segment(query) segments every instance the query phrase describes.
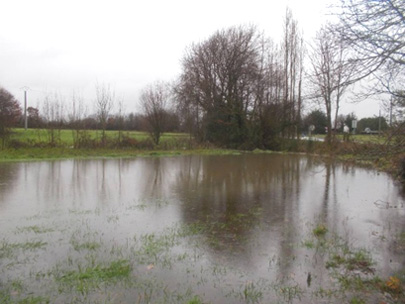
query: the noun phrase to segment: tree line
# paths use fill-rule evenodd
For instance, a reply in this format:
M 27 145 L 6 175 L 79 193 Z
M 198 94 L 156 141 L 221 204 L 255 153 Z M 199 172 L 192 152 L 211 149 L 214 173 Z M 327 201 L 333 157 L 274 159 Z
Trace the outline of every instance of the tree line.
M 399 0 L 368 1 L 364 0 L 341 0 L 335 8 L 339 23 L 322 25 L 313 41 L 304 44 L 303 35 L 291 11 L 287 9 L 282 26 L 283 30 L 282 40 L 277 43 L 267 37 L 254 26 L 237 26 L 217 31 L 204 41 L 189 46 L 181 61 L 181 73 L 175 81 L 168 83 L 158 81 L 147 86 L 141 92 L 139 101 L 142 109 L 140 113 L 127 114 L 122 103 L 108 84 L 96 84 L 93 114 L 87 114 L 83 100 L 77 96 L 72 96 L 69 107 L 64 106 L 58 97 L 49 95 L 45 97 L 43 109 L 28 108 L 30 125 L 50 129 L 68 127 L 77 130 L 78 139 L 82 130 L 96 128 L 102 130 L 101 143 L 106 141 L 105 131 L 109 129 L 125 130 L 130 129 L 148 131 L 155 144 L 159 144 L 162 132 L 173 131 L 188 132 L 198 141 L 231 148 L 256 148 L 279 149 L 285 139 L 299 139 L 302 133 L 306 131 L 310 115 L 320 118 L 317 109 L 326 116 L 327 143 L 333 140 L 333 131 L 341 127 L 340 105 L 344 96 L 352 85 L 360 82 L 373 85 L 364 91 L 363 97 L 378 94 L 391 94 L 390 107 L 402 108 L 405 103 L 403 83 L 405 56 L 404 8 Z M 1 132 L 7 135 L 7 125 L 15 124 L 21 112 L 14 98 L 7 95 L 3 89 L 2 94 L 11 100 L 13 110 L 3 110 Z

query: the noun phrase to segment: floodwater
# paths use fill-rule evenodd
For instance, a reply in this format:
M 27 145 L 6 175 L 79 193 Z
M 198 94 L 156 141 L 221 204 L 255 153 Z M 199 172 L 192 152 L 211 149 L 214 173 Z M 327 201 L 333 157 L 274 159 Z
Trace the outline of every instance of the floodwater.
M 325 163 L 316 158 L 293 155 L 269 154 L 244 154 L 217 156 L 186 156 L 126 159 L 80 160 L 10 163 L 0 163 L 0 302 L 11 303 L 26 299 L 37 302 L 64 303 L 189 303 L 321 303 L 340 302 L 344 294 L 326 296 L 322 291 L 342 291 L 330 266 L 331 252 L 343 247 L 368 253 L 373 259 L 372 272 L 383 279 L 405 269 L 405 237 L 404 190 L 386 174 L 338 163 Z M 80 276 L 84 269 L 106 270 L 115 261 L 122 261 L 131 271 L 123 275 L 90 277 L 95 271 Z M 326 235 L 319 237 L 312 232 L 320 225 L 326 228 Z M 334 248 L 325 249 L 328 238 L 335 241 Z

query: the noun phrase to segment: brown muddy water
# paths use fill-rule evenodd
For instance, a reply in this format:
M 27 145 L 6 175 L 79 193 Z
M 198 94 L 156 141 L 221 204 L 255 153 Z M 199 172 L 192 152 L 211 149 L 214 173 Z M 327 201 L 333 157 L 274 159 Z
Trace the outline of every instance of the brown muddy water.
M 315 158 L 292 155 L 266 154 L 245 154 L 229 156 L 186 156 L 151 158 L 93 160 L 75 160 L 0 164 L 0 303 L 353 303 L 370 303 L 370 292 L 365 282 L 371 280 L 385 282 L 390 277 L 403 278 L 405 266 L 405 214 L 403 189 L 386 174 L 342 164 L 322 162 Z M 356 289 L 352 284 L 365 284 Z

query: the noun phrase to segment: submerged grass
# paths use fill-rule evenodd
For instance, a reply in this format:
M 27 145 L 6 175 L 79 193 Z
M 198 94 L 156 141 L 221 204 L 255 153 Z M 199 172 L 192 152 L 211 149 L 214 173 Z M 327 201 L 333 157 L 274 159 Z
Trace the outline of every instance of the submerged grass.
M 405 273 L 396 273 L 387 278 L 380 278 L 374 274 L 374 262 L 368 249 L 352 247 L 349 242 L 332 232 L 327 225 L 322 223 L 309 227 L 305 233 L 307 240 L 297 240 L 308 257 L 312 255 L 321 262 L 327 276 L 321 279 L 332 283 L 325 286 L 315 274 L 305 273 L 306 280 L 301 280 L 290 272 L 290 265 L 296 258 L 295 254 L 288 254 L 291 248 L 297 249 L 298 244 L 292 244 L 276 260 L 284 259 L 285 264 L 278 265 L 282 278 L 275 277 L 273 282 L 267 277 L 254 274 L 256 270 L 235 269 L 232 262 L 224 260 L 213 263 L 209 252 L 225 250 L 233 251 L 233 246 L 249 246 L 244 231 L 260 228 L 263 209 L 254 207 L 225 217 L 217 215 L 187 224 L 175 224 L 158 231 L 123 231 L 128 235 L 125 241 L 117 239 L 115 232 L 108 236 L 109 228 L 102 231 L 92 228 L 96 221 L 104 220 L 102 224 L 113 228 L 126 217 L 130 218 L 134 214 L 149 214 L 148 208 L 156 208 L 156 204 L 146 204 L 141 208 L 124 208 L 126 215 L 108 214 L 104 217 L 81 219 L 95 212 L 87 209 L 85 213 L 69 210 L 63 216 L 67 215 L 73 219 L 64 224 L 70 227 L 52 227 L 53 231 L 63 231 L 63 239 L 56 239 L 52 246 L 41 240 L 30 240 L 26 242 L 3 240 L 0 244 L 0 264 L 8 259 L 16 261 L 9 264 L 8 269 L 0 269 L 0 303 L 201 303 L 209 303 L 212 289 L 230 302 L 245 303 L 297 303 L 301 301 L 326 302 L 362 303 L 375 296 L 385 299 L 384 292 L 394 300 L 388 303 L 402 303 L 404 296 Z M 43 249 L 45 255 L 49 258 L 53 248 L 60 245 L 67 251 L 50 264 L 48 269 L 43 269 L 41 263 L 47 265 L 47 258 L 35 266 L 37 257 L 21 262 L 24 251 Z M 17 229 L 19 233 L 10 236 L 18 239 L 27 235 L 47 232 L 47 225 L 41 226 L 28 225 Z M 21 268 L 30 267 L 30 275 L 16 279 L 13 273 L 22 273 Z M 167 208 L 167 204 L 157 202 L 158 209 Z M 403 237 L 399 233 L 396 238 L 399 243 Z M 259 252 L 265 257 L 270 252 Z
M 15 303 L 22 304 L 50 304 L 51 302 L 48 298 L 40 296 L 31 296 L 19 298 L 18 300 L 14 298 L 7 294 L 2 294 L 1 290 L 0 293 L 0 303 L 5 304 L 11 304 Z
M 319 237 L 324 237 L 326 234 L 328 230 L 324 224 L 319 224 L 313 229 L 312 233 L 313 231 L 314 236 Z
M 119 279 L 128 278 L 131 272 L 131 266 L 128 260 L 119 260 L 111 262 L 107 265 L 101 265 L 99 264 L 92 266 L 83 267 L 79 265 L 77 271 L 68 271 L 61 275 L 62 276 L 57 276 L 57 281 L 71 285 L 77 285 L 78 282 L 87 281 L 99 282 L 104 281 L 115 281 Z
M 129 279 L 132 271 L 132 266 L 128 260 L 122 259 L 124 260 L 116 260 L 105 264 L 103 263 L 91 263 L 85 266 L 77 264 L 75 270 L 65 270 L 57 268 L 50 273 L 54 278 L 59 287 L 59 293 L 62 293 L 77 292 L 82 295 L 88 295 L 95 292 L 103 286 L 106 288 L 112 288 L 116 284 Z
M 97 242 L 88 241 L 86 242 L 80 242 L 76 240 L 72 240 L 71 243 L 74 249 L 74 250 L 78 251 L 85 250 L 96 250 L 100 248 L 101 246 L 101 244 Z
M 47 242 L 41 241 L 29 241 L 21 243 L 10 243 L 7 241 L 3 240 L 0 245 L 0 259 L 8 258 L 12 258 L 14 255 L 16 250 L 20 249 L 24 251 L 30 251 L 40 249 L 44 249 L 48 244 Z
M 349 303 L 368 303 L 371 298 L 379 299 L 382 304 L 388 296 L 393 301 L 389 303 L 403 303 L 405 300 L 405 295 L 403 292 L 403 288 L 405 281 L 400 279 L 396 276 L 392 276 L 384 282 L 376 273 L 375 267 L 376 264 L 372 257 L 371 252 L 364 248 L 357 248 L 350 246 L 348 241 L 334 233 L 327 233 L 328 229 L 324 224 L 318 224 L 312 231 L 310 238 L 302 242 L 302 246 L 309 250 L 314 250 L 317 254 L 325 257 L 325 267 L 329 272 L 329 277 L 335 285 L 328 289 L 320 288 L 313 293 L 315 297 L 335 299 L 341 297 L 347 297 Z
M 52 228 L 48 228 L 37 226 L 27 226 L 25 227 L 18 227 L 16 231 L 18 233 L 32 232 L 36 234 L 40 234 L 45 233 L 52 232 L 55 230 Z

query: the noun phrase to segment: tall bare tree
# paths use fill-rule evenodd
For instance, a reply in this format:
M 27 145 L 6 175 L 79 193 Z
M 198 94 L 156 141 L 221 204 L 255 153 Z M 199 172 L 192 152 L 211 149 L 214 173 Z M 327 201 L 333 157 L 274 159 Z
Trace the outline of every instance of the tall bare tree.
M 163 82 L 156 82 L 145 87 L 141 93 L 140 99 L 140 103 L 144 116 L 148 123 L 149 127 L 149 131 L 153 141 L 157 146 L 164 131 L 165 131 L 167 115 L 167 111 L 169 106 L 170 96 L 170 89 L 168 84 Z
M 61 130 L 65 122 L 65 113 L 64 109 L 65 109 L 64 101 L 62 96 L 56 92 L 50 92 L 45 95 L 43 102 L 42 111 L 47 131 L 49 144 L 54 145 L 58 144 L 60 141 Z
M 301 114 L 302 106 L 302 85 L 304 50 L 303 38 L 298 26 L 298 22 L 293 18 L 292 11 L 287 7 L 284 23 L 284 34 L 282 44 L 283 67 L 284 81 L 283 115 L 283 123 L 285 126 L 285 131 L 283 135 L 288 137 L 295 136 L 299 137 L 300 131 Z
M 73 141 L 74 148 L 78 148 L 84 145 L 88 137 L 86 127 L 84 122 L 87 112 L 87 108 L 84 103 L 83 99 L 81 95 L 73 92 L 71 100 L 71 104 L 69 110 L 68 117 L 70 125 L 72 129 Z
M 339 38 L 335 36 L 330 26 L 324 26 L 318 32 L 314 41 L 310 55 L 311 63 L 312 68 L 309 75 L 309 80 L 312 85 L 312 97 L 320 101 L 325 107 L 327 118 L 328 129 L 327 138 L 327 142 L 330 143 L 332 138 L 332 114 L 334 111 L 334 118 L 335 124 L 333 130 L 337 127 L 338 116 L 341 99 L 346 90 L 353 82 L 352 78 L 356 70 L 356 65 L 347 61 L 347 50 L 344 46 Z
M 116 117 L 118 130 L 118 143 L 121 143 L 123 137 L 124 121 L 124 103 L 123 98 L 119 98 L 117 106 L 118 106 L 117 111 Z
M 111 88 L 109 84 L 102 84 L 96 83 L 96 97 L 95 102 L 96 116 L 100 126 L 102 130 L 102 135 L 101 142 L 103 146 L 106 144 L 106 129 L 109 116 L 113 108 L 115 100 L 115 91 Z

